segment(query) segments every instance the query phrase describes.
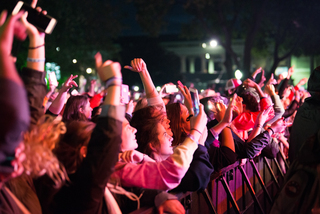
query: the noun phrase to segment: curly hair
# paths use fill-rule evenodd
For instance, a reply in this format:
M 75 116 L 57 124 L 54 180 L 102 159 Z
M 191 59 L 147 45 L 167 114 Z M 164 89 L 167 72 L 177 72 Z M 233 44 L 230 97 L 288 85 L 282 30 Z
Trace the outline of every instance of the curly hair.
M 46 174 L 54 181 L 56 187 L 61 186 L 68 178 L 65 168 L 61 165 L 59 161 L 52 151 L 60 139 L 61 135 L 66 132 L 66 128 L 64 123 L 60 121 L 49 115 L 43 115 L 39 120 L 34 128 L 28 132 L 24 133 L 24 140 L 25 148 L 24 152 L 27 158 L 21 163 L 26 171 L 24 172 L 34 178 L 39 177 Z
M 157 130 L 157 124 L 160 124 L 166 113 L 159 111 L 156 107 L 150 106 L 146 107 L 138 110 L 133 113 L 133 116 L 130 122 L 131 126 L 137 129 L 136 136 L 138 146 L 137 150 L 150 156 L 152 152 L 151 147 L 150 149 L 149 143 L 150 143 L 154 146 L 159 145 L 160 142 L 159 142 Z
M 80 109 L 84 109 L 89 101 L 89 99 L 87 95 L 79 95 L 77 96 L 71 96 L 68 100 L 65 107 L 62 118 L 62 122 L 63 121 L 67 123 L 74 120 L 81 121 L 88 121 L 87 117 L 82 113 L 81 114 Z

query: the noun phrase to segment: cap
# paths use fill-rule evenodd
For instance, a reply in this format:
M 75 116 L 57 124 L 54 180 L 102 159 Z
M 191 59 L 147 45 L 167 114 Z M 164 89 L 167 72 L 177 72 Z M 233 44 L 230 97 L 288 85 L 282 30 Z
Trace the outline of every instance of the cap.
M 241 85 L 242 83 L 242 81 L 238 79 L 234 78 L 230 79 L 229 79 L 226 84 L 225 89 L 226 91 L 230 89 L 234 89 Z

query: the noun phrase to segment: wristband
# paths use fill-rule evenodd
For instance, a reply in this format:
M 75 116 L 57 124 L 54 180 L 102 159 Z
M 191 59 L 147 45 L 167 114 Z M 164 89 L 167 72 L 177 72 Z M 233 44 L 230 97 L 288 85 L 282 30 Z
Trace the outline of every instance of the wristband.
M 43 46 L 45 46 L 45 42 L 44 44 L 34 47 L 29 47 L 29 49 L 35 49 L 39 48 Z
M 44 58 L 40 59 L 30 58 L 28 56 L 27 61 L 32 62 L 45 62 L 46 59 Z
M 273 134 L 275 134 L 274 130 L 270 127 L 267 128 L 271 130 Z
M 122 78 L 118 77 L 112 77 L 105 81 L 105 88 L 107 88 L 111 86 L 121 86 L 122 82 Z
M 200 143 L 195 139 L 194 135 L 190 134 L 188 134 L 188 137 L 192 140 L 198 144 Z
M 194 128 L 192 128 L 191 131 L 194 130 L 198 132 L 198 134 L 199 132 L 201 136 L 203 134 L 198 130 Z

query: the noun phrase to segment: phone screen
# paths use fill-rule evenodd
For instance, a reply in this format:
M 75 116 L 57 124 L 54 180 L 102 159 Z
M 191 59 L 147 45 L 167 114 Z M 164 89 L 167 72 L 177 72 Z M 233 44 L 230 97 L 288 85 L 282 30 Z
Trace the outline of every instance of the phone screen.
M 122 104 L 126 104 L 129 103 L 129 86 L 124 84 L 121 85 L 120 97 L 120 101 Z
M 198 93 L 197 89 L 190 88 L 189 90 L 190 92 L 191 97 L 193 104 L 193 108 L 195 116 L 198 115 L 200 110 L 199 109 L 199 100 Z

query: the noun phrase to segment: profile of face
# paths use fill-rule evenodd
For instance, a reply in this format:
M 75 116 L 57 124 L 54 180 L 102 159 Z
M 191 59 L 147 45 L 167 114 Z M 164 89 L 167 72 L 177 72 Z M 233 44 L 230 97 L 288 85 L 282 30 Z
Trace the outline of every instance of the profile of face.
M 171 136 L 173 136 L 173 133 L 170 127 L 170 120 L 168 119 L 166 113 L 161 119 L 160 124 L 161 122 L 161 124 L 166 130 L 168 135 L 169 134 Z
M 235 102 L 235 107 L 233 111 L 235 116 L 237 116 L 242 113 L 244 109 L 243 105 L 242 101 L 243 103 L 243 99 L 239 96 L 238 96 L 234 99 L 236 99 Z
M 122 134 L 121 139 L 122 137 L 122 142 L 120 148 L 122 152 L 129 150 L 135 150 L 138 146 L 135 133 L 136 135 L 137 130 L 129 124 L 128 120 L 125 119 L 122 123 Z
M 173 149 L 172 144 L 173 138 L 168 134 L 166 129 L 159 123 L 158 123 L 156 128 L 157 130 L 158 140 L 158 144 L 154 146 L 153 146 L 152 150 L 161 156 L 170 156 L 172 153 L 173 155 Z
M 87 100 L 87 102 L 84 108 L 81 108 L 80 111 L 87 117 L 85 118 L 91 119 L 92 111 L 93 109 L 91 108 L 89 100 Z

